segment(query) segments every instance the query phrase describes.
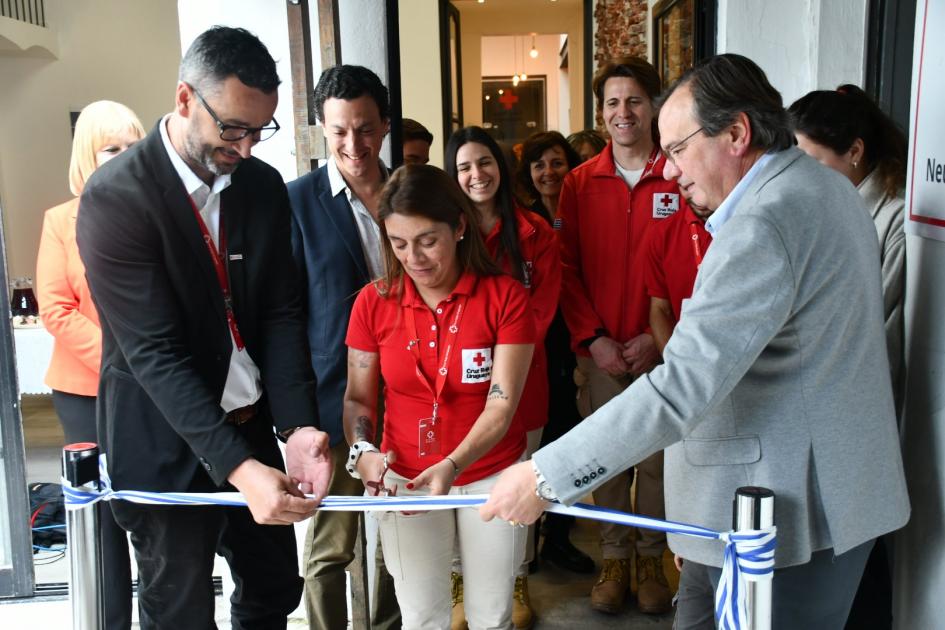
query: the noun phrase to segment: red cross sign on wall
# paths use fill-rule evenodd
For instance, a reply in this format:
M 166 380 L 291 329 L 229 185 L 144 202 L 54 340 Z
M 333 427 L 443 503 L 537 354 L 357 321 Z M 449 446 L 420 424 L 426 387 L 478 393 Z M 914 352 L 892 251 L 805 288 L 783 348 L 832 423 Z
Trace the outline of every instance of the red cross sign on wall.
M 514 104 L 519 101 L 519 97 L 510 91 L 506 91 L 498 100 L 503 104 L 504 109 L 509 110 L 513 108 Z

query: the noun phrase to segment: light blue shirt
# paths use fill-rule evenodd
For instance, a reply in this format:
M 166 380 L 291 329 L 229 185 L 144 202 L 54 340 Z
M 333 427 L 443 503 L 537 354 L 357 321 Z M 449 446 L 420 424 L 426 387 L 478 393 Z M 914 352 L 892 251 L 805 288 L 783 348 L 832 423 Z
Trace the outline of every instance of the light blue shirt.
M 706 230 L 714 237 L 731 216 L 734 209 L 752 181 L 771 159 L 774 155 L 766 153 L 760 158 L 755 163 L 747 173 L 742 178 L 729 194 L 723 201 L 706 222 Z

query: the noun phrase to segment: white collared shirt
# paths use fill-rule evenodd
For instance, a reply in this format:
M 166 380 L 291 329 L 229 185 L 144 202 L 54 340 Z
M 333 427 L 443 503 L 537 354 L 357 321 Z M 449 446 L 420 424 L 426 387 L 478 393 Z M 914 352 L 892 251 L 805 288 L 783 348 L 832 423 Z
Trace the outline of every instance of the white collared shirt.
M 759 158 L 707 220 L 705 226 L 707 231 L 714 237 L 731 216 L 735 207 L 753 180 L 769 161 L 773 158 L 773 154 L 767 153 Z
M 231 184 L 231 174 L 215 176 L 212 186 L 208 186 L 186 164 L 171 143 L 166 127 L 170 115 L 166 115 L 159 126 L 162 141 L 174 168 L 204 221 L 216 246 L 219 242 L 220 210 L 220 194 Z M 227 377 L 220 405 L 227 412 L 253 404 L 259 399 L 262 393 L 259 370 L 250 356 L 247 347 L 239 350 L 230 330 L 231 341 L 233 345 Z
M 378 224 L 371 213 L 346 182 L 332 155 L 327 161 L 327 171 L 333 198 L 344 191 L 357 226 L 364 256 L 371 279 L 377 279 L 383 276 L 384 272 L 383 254 L 380 239 L 380 229 Z M 388 177 L 387 169 L 382 160 L 378 160 L 383 183 Z

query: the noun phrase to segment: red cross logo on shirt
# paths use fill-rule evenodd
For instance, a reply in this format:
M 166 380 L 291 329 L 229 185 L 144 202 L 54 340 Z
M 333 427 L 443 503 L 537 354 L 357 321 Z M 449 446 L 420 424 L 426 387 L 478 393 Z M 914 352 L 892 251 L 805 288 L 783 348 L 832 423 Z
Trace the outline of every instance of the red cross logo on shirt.
M 513 108 L 514 104 L 519 101 L 519 97 L 511 92 L 507 91 L 497 100 L 504 105 L 504 109 L 509 110 Z
M 472 360 L 476 363 L 478 367 L 481 367 L 486 360 L 485 356 L 480 352 L 478 352 L 473 358 Z
M 664 194 L 664 195 L 660 200 L 661 205 L 665 207 L 669 207 L 673 199 L 669 194 Z

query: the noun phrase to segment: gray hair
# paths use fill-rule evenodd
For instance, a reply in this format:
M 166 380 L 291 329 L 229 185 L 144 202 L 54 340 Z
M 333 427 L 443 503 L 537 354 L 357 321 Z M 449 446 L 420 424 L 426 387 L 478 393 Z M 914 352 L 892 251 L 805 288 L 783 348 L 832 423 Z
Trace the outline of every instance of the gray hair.
M 766 151 L 781 151 L 794 145 L 794 137 L 787 112 L 784 107 L 780 93 L 770 84 L 764 72 L 756 63 L 744 56 L 729 53 L 715 56 L 701 62 L 684 74 L 663 97 L 662 103 L 679 88 L 688 86 L 693 96 L 694 114 L 707 136 L 716 136 L 729 126 L 734 123 L 738 114 L 744 112 L 748 118 L 751 129 L 751 146 Z
M 275 91 L 280 83 L 275 62 L 264 45 L 255 35 L 241 28 L 214 26 L 198 36 L 185 53 L 180 64 L 179 79 L 206 94 L 215 92 L 222 82 L 231 76 L 235 76 L 245 85 L 269 94 Z

